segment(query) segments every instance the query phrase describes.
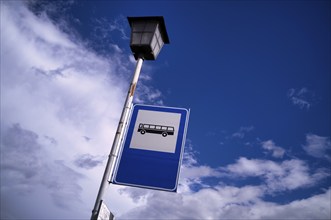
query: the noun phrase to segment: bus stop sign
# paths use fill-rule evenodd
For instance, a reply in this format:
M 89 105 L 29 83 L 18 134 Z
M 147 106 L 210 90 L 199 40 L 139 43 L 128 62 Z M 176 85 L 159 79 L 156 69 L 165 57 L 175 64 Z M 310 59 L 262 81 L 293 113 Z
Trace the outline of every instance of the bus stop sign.
M 176 192 L 180 168 L 184 146 L 189 113 L 188 109 L 141 105 L 134 105 L 130 121 L 123 147 L 116 168 L 113 183 L 118 184 Z

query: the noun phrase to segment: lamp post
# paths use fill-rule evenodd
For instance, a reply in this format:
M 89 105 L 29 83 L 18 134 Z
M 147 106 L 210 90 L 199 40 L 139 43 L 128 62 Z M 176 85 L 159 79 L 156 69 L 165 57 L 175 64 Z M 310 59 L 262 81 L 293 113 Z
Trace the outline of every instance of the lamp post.
M 98 193 L 93 210 L 92 211 L 91 220 L 97 220 L 102 202 L 104 193 L 106 188 L 112 181 L 113 173 L 118 155 L 120 145 L 127 122 L 128 115 L 131 110 L 132 103 L 136 87 L 142 66 L 143 60 L 155 60 L 164 44 L 168 44 L 169 40 L 166 29 L 164 20 L 162 16 L 151 16 L 147 17 L 127 17 L 131 28 L 131 36 L 130 47 L 137 62 L 134 74 L 127 95 L 117 129 L 110 152 Z M 110 219 L 114 218 L 111 214 Z

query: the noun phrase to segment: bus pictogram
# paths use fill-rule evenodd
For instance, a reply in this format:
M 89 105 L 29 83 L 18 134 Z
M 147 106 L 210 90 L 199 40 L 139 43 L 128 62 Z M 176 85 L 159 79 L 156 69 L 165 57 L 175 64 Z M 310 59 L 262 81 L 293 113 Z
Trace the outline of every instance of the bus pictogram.
M 151 124 L 140 123 L 138 128 L 137 132 L 140 132 L 143 136 L 145 133 L 149 133 L 160 134 L 164 137 L 166 137 L 168 135 L 174 135 L 174 127 L 172 126 L 157 125 Z

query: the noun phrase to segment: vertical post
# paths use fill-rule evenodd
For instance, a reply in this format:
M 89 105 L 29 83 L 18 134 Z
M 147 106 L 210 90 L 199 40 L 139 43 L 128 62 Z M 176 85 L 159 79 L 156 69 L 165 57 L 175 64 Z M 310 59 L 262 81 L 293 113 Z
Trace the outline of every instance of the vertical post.
M 124 129 L 126 125 L 127 115 L 130 111 L 136 87 L 142 66 L 143 60 L 140 56 L 137 60 L 136 68 L 128 92 L 124 105 L 120 119 L 115 136 L 113 142 L 106 166 L 97 196 L 94 207 L 92 211 L 91 220 L 97 220 L 98 211 L 101 201 L 102 203 L 104 193 L 107 186 L 110 182 L 112 177 L 118 155 L 118 150 L 121 136 L 122 136 Z

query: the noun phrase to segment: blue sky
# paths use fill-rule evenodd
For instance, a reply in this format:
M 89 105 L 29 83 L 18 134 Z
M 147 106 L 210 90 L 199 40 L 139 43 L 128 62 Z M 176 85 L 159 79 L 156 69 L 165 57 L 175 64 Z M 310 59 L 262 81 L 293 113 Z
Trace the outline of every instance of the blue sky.
M 144 61 L 134 103 L 190 108 L 191 112 L 184 157 L 177 194 L 115 185 L 110 185 L 105 196 L 106 204 L 118 219 L 142 218 L 163 219 L 268 219 L 331 219 L 331 184 L 330 169 L 331 155 L 330 62 L 331 58 L 330 1 L 95 1 L 1 1 L 1 218 L 14 219 L 89 219 L 129 84 L 136 64 L 129 47 L 130 28 L 126 16 L 164 16 L 170 41 L 162 50 L 156 61 Z

